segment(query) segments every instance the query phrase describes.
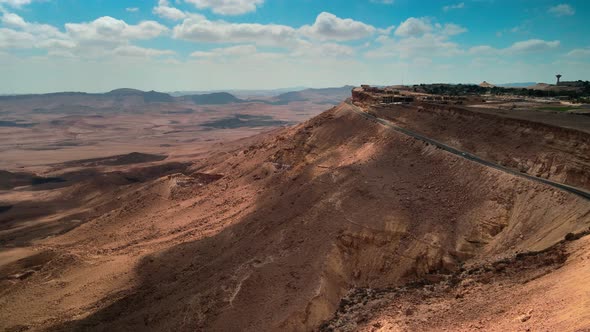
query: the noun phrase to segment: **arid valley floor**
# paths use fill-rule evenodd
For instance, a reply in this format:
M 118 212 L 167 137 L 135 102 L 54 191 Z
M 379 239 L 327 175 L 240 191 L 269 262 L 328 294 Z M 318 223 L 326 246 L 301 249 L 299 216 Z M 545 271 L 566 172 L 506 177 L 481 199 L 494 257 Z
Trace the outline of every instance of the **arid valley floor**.
M 373 101 L 371 93 L 346 87 L 338 89 L 322 89 L 242 100 L 226 94 L 184 97 L 124 89 L 101 95 L 70 94 L 0 97 L 0 329 L 8 331 L 447 331 L 590 331 L 590 116 L 582 112 L 551 111 L 547 105 L 529 101 L 485 101 L 479 96 L 457 103 L 417 101 L 384 105 Z

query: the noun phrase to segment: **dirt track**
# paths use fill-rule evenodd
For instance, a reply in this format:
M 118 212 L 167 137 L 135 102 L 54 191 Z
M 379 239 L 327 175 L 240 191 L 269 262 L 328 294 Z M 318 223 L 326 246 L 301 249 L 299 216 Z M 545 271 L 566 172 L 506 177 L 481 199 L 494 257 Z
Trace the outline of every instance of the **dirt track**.
M 553 125 L 527 120 L 506 117 L 499 114 L 477 112 L 461 107 L 445 105 L 421 104 L 387 105 L 371 107 L 369 113 L 380 118 L 387 120 L 404 129 L 445 144 L 458 150 L 473 154 L 484 160 L 536 177 L 543 178 L 587 191 L 590 190 L 590 141 L 590 135 L 586 132 L 557 126 L 558 121 Z M 565 118 L 579 118 L 580 116 L 568 114 L 553 115 Z

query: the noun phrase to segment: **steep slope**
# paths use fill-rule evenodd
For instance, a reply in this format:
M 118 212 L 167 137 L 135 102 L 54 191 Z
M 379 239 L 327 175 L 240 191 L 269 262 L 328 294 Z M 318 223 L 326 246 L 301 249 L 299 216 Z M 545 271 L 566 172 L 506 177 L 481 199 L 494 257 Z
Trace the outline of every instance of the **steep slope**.
M 527 174 L 548 179 L 581 188 L 590 189 L 590 133 L 583 131 L 530 121 L 473 111 L 463 107 L 444 105 L 423 104 L 419 105 L 398 105 L 376 106 L 370 112 L 379 117 L 390 120 L 407 129 L 414 130 L 433 139 L 437 139 L 461 150 L 473 153 L 485 159 L 520 171 Z M 560 114 L 564 117 L 580 117 L 576 115 Z M 579 122 L 584 123 L 585 119 L 580 119 Z
M 207 330 L 212 331 L 311 330 L 330 318 L 349 289 L 357 287 L 391 287 L 418 280 L 431 273 L 456 271 L 463 262 L 546 248 L 562 239 L 565 234 L 586 229 L 590 224 L 590 207 L 587 200 L 477 164 L 389 130 L 355 113 L 344 103 L 305 123 L 240 143 L 240 147 L 228 147 L 195 163 L 190 171 L 116 189 L 108 194 L 123 204 L 63 235 L 42 241 L 36 249 L 52 252 L 46 263 L 22 280 L 13 278 L 2 294 L 5 302 L 0 312 L 2 328 L 21 325 L 58 330 Z M 13 277 L 24 262 L 14 262 L 8 270 Z
M 562 242 L 543 251 L 527 253 L 489 263 L 466 267 L 452 275 L 442 276 L 433 275 L 421 282 L 388 289 L 354 289 L 341 302 L 335 317 L 321 326 L 321 331 L 466 331 L 480 330 L 487 331 L 586 331 L 590 326 L 590 299 L 586 294 L 590 285 L 590 237 L 587 232 L 575 235 L 570 233 Z

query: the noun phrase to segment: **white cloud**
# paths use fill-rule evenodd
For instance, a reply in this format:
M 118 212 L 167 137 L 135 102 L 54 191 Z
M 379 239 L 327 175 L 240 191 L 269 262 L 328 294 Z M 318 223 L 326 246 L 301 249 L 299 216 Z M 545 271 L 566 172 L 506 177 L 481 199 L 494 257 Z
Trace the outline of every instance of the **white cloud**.
M 0 35 L 0 48 L 11 49 L 19 49 L 34 48 L 47 50 L 49 56 L 99 58 L 112 55 L 121 56 L 139 56 L 143 57 L 169 55 L 175 54 L 168 50 L 159 50 L 139 47 L 130 44 L 130 40 L 147 39 L 156 37 L 168 31 L 166 27 L 154 21 L 143 21 L 136 25 L 130 25 L 123 21 L 109 17 L 102 17 L 88 23 L 66 23 L 64 32 L 51 25 L 28 22 L 16 14 L 4 12 L 0 20 L 2 24 L 13 29 L 2 28 Z
M 169 50 L 161 50 L 149 48 L 144 48 L 136 46 L 130 45 L 125 45 L 117 47 L 113 50 L 113 54 L 116 55 L 130 57 L 148 57 L 168 55 L 174 55 L 176 52 Z
M 187 17 L 188 15 L 182 11 L 174 7 L 170 7 L 169 1 L 165 0 L 159 0 L 158 5 L 153 9 L 153 13 L 161 17 L 173 20 L 181 20 Z
M 498 50 L 488 45 L 478 45 L 480 46 L 471 47 L 468 51 L 469 54 L 476 55 L 490 55 L 495 54 L 499 51 Z
M 475 55 L 496 55 L 494 54 L 510 55 L 528 53 L 532 53 L 548 51 L 559 47 L 560 43 L 558 40 L 552 41 L 548 41 L 537 39 L 531 39 L 529 40 L 521 41 L 513 43 L 512 45 L 506 48 L 500 49 L 495 48 L 488 45 L 482 45 L 473 47 L 469 49 L 468 53 Z
M 23 28 L 27 25 L 23 18 L 16 14 L 8 12 L 4 13 L 1 20 L 3 24 L 8 26 L 20 28 Z
M 139 8 L 137 7 L 130 7 L 126 8 L 127 13 L 128 12 L 130 12 L 134 13 L 139 11 Z
M 68 34 L 72 38 L 80 42 L 112 43 L 119 44 L 131 39 L 151 39 L 161 35 L 168 31 L 168 28 L 155 21 L 143 21 L 136 25 L 129 25 L 124 21 L 107 16 L 103 16 L 91 22 L 83 23 L 66 23 L 65 27 Z
M 309 38 L 321 40 L 354 40 L 364 38 L 373 34 L 376 32 L 376 28 L 361 22 L 350 19 L 342 19 L 330 13 L 323 12 L 318 15 L 314 24 L 312 25 L 306 25 L 300 28 L 300 32 Z
M 590 58 L 590 47 L 585 48 L 575 49 L 567 53 L 568 58 L 569 57 L 586 58 Z
M 450 37 L 468 31 L 463 27 L 453 23 L 449 23 L 442 25 L 438 23 L 433 24 L 426 18 L 416 18 L 410 17 L 397 28 L 394 34 L 396 38 L 389 37 L 385 35 L 377 36 L 376 41 L 382 45 L 378 48 L 367 51 L 364 55 L 369 58 L 383 58 L 398 57 L 403 59 L 414 57 L 435 57 L 437 56 L 446 57 L 459 55 L 464 53 L 457 43 L 449 40 Z
M 29 33 L 25 32 L 12 30 L 13 29 L 0 28 L 0 49 L 21 48 L 32 48 L 34 44 L 35 37 Z
M 264 2 L 264 0 L 185 0 L 185 2 L 194 4 L 198 9 L 211 9 L 214 13 L 222 15 L 239 15 L 247 13 L 256 11 L 257 7 L 262 5 Z
M 2 4 L 6 4 L 12 7 L 19 7 L 30 4 L 33 1 L 31 0 L 0 0 L 0 5 Z
M 463 53 L 458 44 L 448 40 L 448 36 L 437 34 L 428 33 L 418 37 L 403 38 L 398 40 L 387 38 L 387 37 L 378 39 L 383 44 L 379 48 L 366 52 L 365 56 L 369 58 L 385 58 L 396 57 L 403 58 L 422 57 L 426 56 L 433 57 L 439 56 L 446 57 L 459 55 Z
M 424 18 L 418 18 L 410 17 L 405 21 L 401 23 L 399 27 L 395 31 L 395 35 L 403 37 L 414 37 L 425 34 L 425 33 L 429 32 L 433 29 L 432 26 L 428 20 Z
M 396 27 L 393 25 L 386 28 L 378 28 L 377 31 L 378 33 L 383 35 L 387 35 L 391 34 L 391 33 Z
M 143 21 L 135 25 L 127 24 L 125 21 L 106 16 L 90 22 L 80 23 L 69 23 L 65 25 L 67 37 L 77 45 L 69 53 L 79 56 L 90 58 L 105 58 L 113 55 L 131 57 L 142 57 L 170 55 L 175 53 L 168 50 L 158 50 L 138 47 L 130 44 L 131 40 L 145 40 L 157 37 L 168 32 L 168 28 L 155 21 Z M 56 50 L 56 48 L 50 48 L 50 50 Z
M 48 49 L 73 49 L 77 46 L 76 43 L 70 40 L 58 39 L 48 39 L 38 42 L 36 45 L 41 48 Z
M 174 38 L 200 42 L 227 43 L 250 43 L 258 45 L 290 47 L 297 43 L 297 33 L 295 29 L 291 27 L 283 25 L 268 24 L 268 25 L 253 23 L 231 23 L 223 21 L 210 21 L 201 16 L 193 15 L 174 28 L 173 33 Z
M 59 39 L 64 39 L 68 37 L 56 28 L 50 25 L 27 22 L 21 17 L 15 13 L 4 12 L 0 20 L 2 24 L 10 28 L 4 28 L 2 34 L 5 35 L 0 37 L 3 41 L 0 47 L 7 48 L 34 48 L 39 43 L 46 40 Z M 20 41 L 12 40 L 17 37 L 22 39 Z
M 317 44 L 309 42 L 302 41 L 293 51 L 290 55 L 296 57 L 324 57 L 328 58 L 345 57 L 349 57 L 354 55 L 355 51 L 352 47 L 345 45 L 334 43 L 321 43 Z
M 549 13 L 559 17 L 564 16 L 571 16 L 575 14 L 575 10 L 570 5 L 566 4 L 560 4 L 549 8 L 548 11 Z
M 196 51 L 191 54 L 192 57 L 210 57 L 233 56 L 245 56 L 255 54 L 257 50 L 256 46 L 252 45 L 239 45 L 235 46 L 222 48 L 216 48 L 211 50 L 205 51 Z
M 376 33 L 389 34 L 393 28 L 379 29 L 365 23 L 349 19 L 340 18 L 326 11 L 318 15 L 313 25 L 305 25 L 299 28 L 284 25 L 272 24 L 244 23 L 232 23 L 221 20 L 212 21 L 200 15 L 192 14 L 185 19 L 173 29 L 173 38 L 197 42 L 216 43 L 227 43 L 250 44 L 261 46 L 273 46 L 291 49 L 295 49 L 310 40 L 316 40 L 325 42 L 332 41 L 345 41 L 363 39 Z
M 135 39 L 151 39 L 159 36 L 169 31 L 169 29 L 163 25 L 155 21 L 143 21 L 136 25 L 127 25 L 126 29 L 122 32 L 121 36 L 124 38 Z
M 545 51 L 556 48 L 560 45 L 560 42 L 556 40 L 554 41 L 548 41 L 537 39 L 532 39 L 524 41 L 516 42 L 508 48 L 504 50 L 510 53 L 519 53 L 540 52 Z
M 239 45 L 228 47 L 220 48 L 204 51 L 196 51 L 191 54 L 192 57 L 209 59 L 217 61 L 224 61 L 228 58 L 235 57 L 242 59 L 251 58 L 263 58 L 267 59 L 290 58 L 299 59 L 308 58 L 327 57 L 334 58 L 352 56 L 355 52 L 353 48 L 348 46 L 334 43 L 322 43 L 316 44 L 302 40 L 297 46 L 288 52 L 265 52 L 260 50 L 254 45 Z
M 443 9 L 445 11 L 447 11 L 455 9 L 463 9 L 465 7 L 465 3 L 463 2 L 460 3 L 449 5 L 444 6 Z
M 462 33 L 467 32 L 467 29 L 461 26 L 457 25 L 458 24 L 448 23 L 450 24 L 445 24 L 441 32 L 446 35 L 452 36 L 453 35 L 457 35 Z

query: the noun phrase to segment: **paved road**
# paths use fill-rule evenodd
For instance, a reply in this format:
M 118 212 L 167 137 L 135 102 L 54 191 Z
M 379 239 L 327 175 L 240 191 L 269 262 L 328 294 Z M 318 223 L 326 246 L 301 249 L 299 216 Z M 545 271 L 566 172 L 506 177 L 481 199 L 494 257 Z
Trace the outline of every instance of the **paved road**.
M 429 138 L 417 133 L 395 125 L 391 122 L 375 116 L 363 111 L 358 107 L 349 102 L 346 102 L 351 106 L 353 111 L 358 114 L 381 124 L 396 131 L 433 145 L 448 152 L 472 161 L 507 173 L 552 186 L 560 190 L 568 192 L 590 200 L 590 192 L 584 190 L 546 179 L 533 176 L 480 158 L 477 156 L 464 151 L 459 150 L 443 143 Z

